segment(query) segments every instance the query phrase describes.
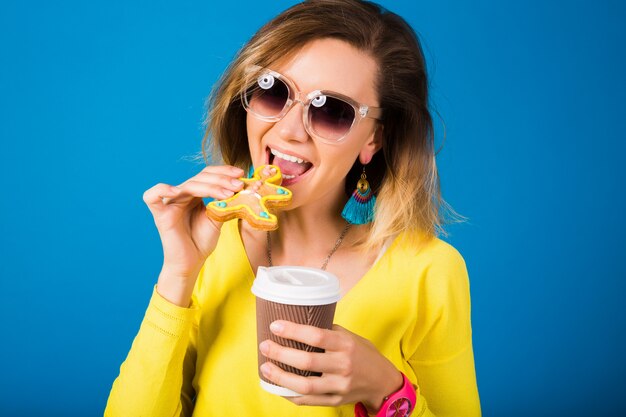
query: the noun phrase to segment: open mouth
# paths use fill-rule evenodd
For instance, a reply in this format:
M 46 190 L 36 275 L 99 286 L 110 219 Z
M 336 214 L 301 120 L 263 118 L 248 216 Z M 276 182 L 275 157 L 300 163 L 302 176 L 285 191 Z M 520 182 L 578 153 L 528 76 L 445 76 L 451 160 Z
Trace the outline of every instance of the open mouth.
M 279 167 L 282 173 L 283 179 L 283 185 L 287 185 L 295 183 L 313 167 L 312 163 L 299 157 L 282 152 L 272 148 L 268 148 L 269 163 Z

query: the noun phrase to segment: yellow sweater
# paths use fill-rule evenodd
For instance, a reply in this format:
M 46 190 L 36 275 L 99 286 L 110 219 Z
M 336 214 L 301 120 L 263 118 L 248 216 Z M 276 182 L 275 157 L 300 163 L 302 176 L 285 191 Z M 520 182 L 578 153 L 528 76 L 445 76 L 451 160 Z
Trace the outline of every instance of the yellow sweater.
M 191 308 L 184 308 L 171 304 L 154 291 L 139 331 L 113 385 L 104 417 L 253 416 L 354 416 L 354 404 L 337 407 L 296 406 L 281 397 L 267 393 L 259 386 L 255 310 L 255 299 L 250 290 L 254 277 L 238 231 L 237 219 L 224 224 L 217 248 L 205 263 L 195 286 Z M 413 416 L 481 416 L 475 375 L 470 318 L 469 282 L 464 260 L 453 247 L 435 237 L 418 251 L 401 233 L 371 269 L 337 304 L 335 323 L 368 339 L 419 388 L 420 394 Z

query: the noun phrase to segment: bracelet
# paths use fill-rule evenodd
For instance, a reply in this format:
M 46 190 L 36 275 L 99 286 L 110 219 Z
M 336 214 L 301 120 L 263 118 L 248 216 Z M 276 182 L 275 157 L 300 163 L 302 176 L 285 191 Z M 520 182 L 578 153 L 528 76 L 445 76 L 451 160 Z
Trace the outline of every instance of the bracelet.
M 403 386 L 397 391 L 384 398 L 383 402 L 375 417 L 408 417 L 412 412 L 416 404 L 417 396 L 416 390 L 409 379 L 402 372 L 403 380 Z M 355 403 L 355 417 L 368 417 L 368 413 L 366 408 L 362 402 Z

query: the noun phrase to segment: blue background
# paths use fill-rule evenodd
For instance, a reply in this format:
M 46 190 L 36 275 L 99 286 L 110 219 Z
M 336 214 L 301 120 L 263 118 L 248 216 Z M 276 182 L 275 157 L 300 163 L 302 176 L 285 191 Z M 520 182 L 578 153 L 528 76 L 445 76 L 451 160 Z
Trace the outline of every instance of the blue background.
M 0 414 L 4 416 L 101 416 L 110 388 L 141 321 L 162 261 L 160 241 L 141 194 L 157 182 L 180 183 L 203 167 L 190 159 L 200 150 L 204 101 L 216 79 L 234 54 L 262 23 L 294 2 L 123 1 L 45 2 L 6 0 L 0 4 L 0 316 L 2 320 Z M 494 1 L 383 1 L 385 6 L 405 17 L 421 35 L 429 62 L 434 106 L 445 120 L 447 139 L 438 159 L 445 199 L 470 222 L 450 227 L 449 240 L 466 258 L 472 285 L 474 343 L 479 387 L 485 416 L 602 415 L 626 414 L 624 343 L 625 238 L 624 165 L 626 7 L 619 1 L 550 1 L 504 2 Z M 442 123 L 437 121 L 438 143 L 442 141 Z

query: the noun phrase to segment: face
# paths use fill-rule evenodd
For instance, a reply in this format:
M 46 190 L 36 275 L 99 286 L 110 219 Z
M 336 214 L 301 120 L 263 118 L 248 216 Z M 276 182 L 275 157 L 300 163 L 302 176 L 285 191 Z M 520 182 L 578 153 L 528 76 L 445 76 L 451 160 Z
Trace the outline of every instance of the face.
M 304 106 L 296 102 L 280 120 L 271 122 L 261 120 L 248 111 L 247 118 L 247 129 L 250 151 L 254 167 L 270 163 L 280 167 L 284 177 L 283 184 L 294 192 L 293 208 L 321 201 L 344 199 L 344 189 L 345 177 L 357 158 L 366 165 L 380 146 L 380 130 L 376 129 L 377 121 L 371 118 L 358 119 L 347 135 L 341 141 L 330 143 L 308 133 L 303 120 Z M 306 95 L 316 90 L 331 91 L 350 98 L 356 102 L 375 107 L 380 106 L 374 86 L 377 66 L 372 58 L 343 41 L 332 39 L 315 40 L 306 45 L 289 59 L 270 65 L 269 69 L 286 76 L 301 93 L 300 99 L 306 102 Z M 316 103 L 309 106 L 310 113 Z

